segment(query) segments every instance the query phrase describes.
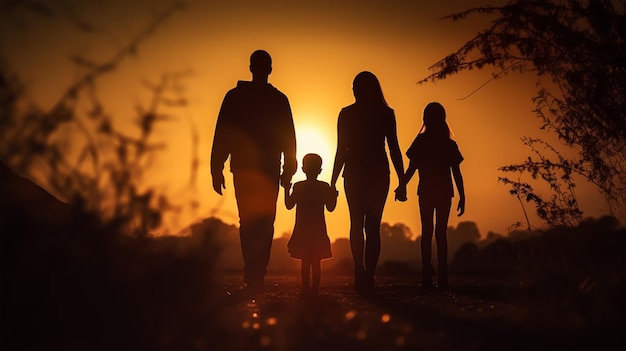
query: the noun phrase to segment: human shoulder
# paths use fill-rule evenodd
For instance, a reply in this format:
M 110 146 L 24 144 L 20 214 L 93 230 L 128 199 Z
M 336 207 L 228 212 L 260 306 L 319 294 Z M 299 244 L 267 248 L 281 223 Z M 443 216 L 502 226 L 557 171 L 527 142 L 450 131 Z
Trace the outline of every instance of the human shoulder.
M 321 188 L 330 188 L 330 184 L 324 181 L 320 180 L 316 180 L 316 184 Z
M 356 104 L 353 104 L 346 106 L 341 109 L 339 115 L 339 121 L 345 123 L 346 120 L 351 120 L 356 113 L 357 115 L 357 108 Z
M 286 95 L 281 91 L 270 83 L 269 83 L 259 86 L 254 87 L 258 88 L 263 91 L 263 94 L 268 97 L 271 97 L 271 99 L 281 100 L 287 102 L 288 104 L 288 99 Z
M 270 83 L 268 83 L 267 86 L 268 89 L 273 92 L 279 95 L 286 97 L 286 95 L 281 91 Z
M 346 106 L 341 109 L 340 114 L 346 114 L 351 113 L 356 110 L 357 107 L 356 104 L 353 103 L 353 104 Z
M 424 147 L 425 139 L 425 137 L 423 133 L 421 133 L 416 136 L 413 141 L 406 153 L 406 154 L 410 159 L 413 158 L 417 157 L 418 155 Z
M 457 164 L 462 162 L 464 159 L 460 151 L 457 143 L 453 139 L 449 139 L 449 153 L 453 164 Z
M 413 144 L 421 144 L 425 143 L 427 138 L 424 133 L 419 133 L 415 138 L 413 142 Z
M 304 185 L 305 183 L 306 185 L 306 180 L 301 180 L 303 181 L 299 181 L 295 183 L 294 184 L 294 190 L 296 187 L 300 187 Z
M 459 148 L 457 143 L 455 140 L 451 139 L 447 139 L 445 142 L 446 145 L 448 149 L 452 152 L 458 152 Z
M 237 82 L 236 86 L 227 91 L 225 98 L 233 98 L 239 95 L 243 94 L 247 91 L 249 91 L 249 85 L 252 83 L 249 81 L 243 81 L 241 80 Z

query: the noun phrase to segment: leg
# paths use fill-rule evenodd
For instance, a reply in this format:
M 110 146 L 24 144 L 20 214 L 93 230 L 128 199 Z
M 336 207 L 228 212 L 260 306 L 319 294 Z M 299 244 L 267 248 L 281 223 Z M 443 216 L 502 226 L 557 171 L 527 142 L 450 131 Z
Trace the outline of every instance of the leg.
M 273 221 L 268 219 L 246 220 L 240 220 L 240 235 L 243 259 L 244 259 L 244 282 L 248 285 L 254 286 L 258 288 L 262 287 L 264 283 L 264 279 L 269 261 L 273 236 Z
M 234 175 L 233 179 L 240 220 L 240 232 L 241 246 L 244 263 L 244 283 L 254 290 L 262 291 L 264 287 L 264 279 L 269 261 L 274 229 L 274 223 L 276 211 L 276 203 L 278 195 L 278 180 L 273 180 L 259 172 L 242 172 Z
M 321 278 L 321 262 L 319 259 L 315 259 L 311 261 L 312 279 L 312 283 L 311 292 L 315 295 L 317 295 L 319 291 L 320 284 Z
M 448 285 L 447 264 L 448 249 L 447 251 L 447 228 L 451 204 L 451 198 L 446 198 L 438 201 L 436 209 L 436 218 L 435 235 L 437 246 L 438 268 L 437 270 L 438 274 L 438 286 L 445 289 Z
M 353 258 L 355 270 L 362 271 L 364 270 L 364 262 L 363 264 L 365 242 L 363 230 L 364 221 L 363 219 L 363 215 L 357 215 L 351 211 L 350 232 L 350 237 L 349 235 L 351 251 Z
M 350 243 L 354 264 L 354 269 L 355 279 L 354 286 L 357 293 L 367 293 L 369 286 L 373 287 L 373 274 L 369 278 L 364 263 L 364 256 L 367 256 L 366 261 L 373 259 L 372 254 L 367 255 L 365 245 L 366 245 L 364 232 L 366 212 L 366 206 L 365 197 L 370 190 L 360 179 L 352 179 L 344 178 L 344 184 L 350 215 Z
M 344 177 L 344 184 L 350 217 L 350 245 L 354 263 L 355 271 L 355 287 L 359 290 L 358 286 L 360 282 L 360 278 L 364 269 L 364 265 L 363 261 L 365 241 L 363 232 L 365 216 L 365 205 L 362 199 L 363 192 L 359 183 Z
M 301 266 L 302 287 L 302 291 L 303 295 L 305 295 L 309 293 L 310 289 L 310 279 L 311 261 L 308 259 L 302 259 Z M 315 279 L 315 276 L 312 278 Z
M 365 227 L 366 233 L 365 262 L 365 270 L 373 275 L 375 272 L 380 254 L 380 250 L 381 246 L 380 241 L 380 229 L 381 217 L 377 214 L 370 214 L 369 211 L 366 215 Z
M 432 281 L 433 269 L 431 261 L 433 228 L 434 226 L 433 222 L 434 206 L 432 201 L 426 197 L 420 196 L 419 199 L 419 205 L 422 227 L 421 242 L 423 286 L 426 288 L 432 287 Z
M 380 254 L 380 227 L 385 204 L 389 189 L 389 174 L 384 174 L 371 180 L 367 194 L 365 198 L 366 203 L 365 224 L 366 245 L 365 250 L 365 269 L 372 278 L 375 272 Z

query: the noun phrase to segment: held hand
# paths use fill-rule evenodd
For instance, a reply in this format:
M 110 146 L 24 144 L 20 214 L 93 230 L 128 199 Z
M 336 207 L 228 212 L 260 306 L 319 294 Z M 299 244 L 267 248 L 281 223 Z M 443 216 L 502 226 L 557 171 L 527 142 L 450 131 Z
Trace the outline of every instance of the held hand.
M 461 196 L 459 200 L 459 202 L 457 207 L 458 215 L 459 217 L 463 215 L 465 211 L 465 197 L 463 196 Z
M 394 200 L 398 201 L 403 202 L 407 201 L 407 192 L 406 185 L 400 185 L 394 190 L 395 196 Z
M 226 189 L 225 185 L 225 181 L 224 177 L 222 173 L 214 175 L 213 176 L 213 187 L 214 191 L 220 195 L 222 195 L 222 189 Z
M 289 189 L 291 186 L 291 176 L 287 176 L 284 174 L 283 173 L 280 177 L 280 185 L 286 189 Z

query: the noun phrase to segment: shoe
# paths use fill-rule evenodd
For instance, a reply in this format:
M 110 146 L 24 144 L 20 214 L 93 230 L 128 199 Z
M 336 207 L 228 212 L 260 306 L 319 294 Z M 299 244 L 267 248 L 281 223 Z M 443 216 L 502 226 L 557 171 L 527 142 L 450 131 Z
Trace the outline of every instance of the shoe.
M 425 266 L 423 267 L 422 276 L 422 287 L 425 289 L 432 289 L 433 287 L 433 282 L 432 282 L 434 270 L 432 266 Z
M 361 269 L 355 269 L 354 272 L 354 288 L 357 293 L 361 293 L 359 292 L 363 290 L 363 270 Z
M 374 294 L 375 292 L 375 283 L 374 274 L 371 272 L 365 271 L 364 274 L 364 290 L 366 294 Z
M 372 280 L 371 284 L 365 270 L 361 269 L 355 269 L 354 273 L 355 277 L 354 288 L 355 286 L 355 291 L 359 294 L 366 294 L 370 288 L 370 284 L 374 285 L 373 284 L 373 277 L 372 275 Z
M 437 274 L 438 272 L 437 287 L 438 289 L 443 290 L 448 288 L 448 281 L 447 266 L 444 262 L 440 262 L 438 266 Z
M 361 271 L 355 271 L 355 289 L 358 294 L 366 296 L 370 296 L 375 294 L 375 282 L 374 275 L 371 273 L 363 270 Z

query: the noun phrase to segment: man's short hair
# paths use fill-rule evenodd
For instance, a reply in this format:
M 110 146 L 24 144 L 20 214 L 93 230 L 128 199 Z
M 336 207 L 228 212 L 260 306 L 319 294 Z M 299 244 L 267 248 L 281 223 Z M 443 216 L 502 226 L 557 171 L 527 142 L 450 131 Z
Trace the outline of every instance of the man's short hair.
M 250 64 L 252 67 L 265 68 L 271 67 L 272 63 L 272 60 L 270 54 L 263 50 L 257 50 L 251 54 L 250 60 Z

